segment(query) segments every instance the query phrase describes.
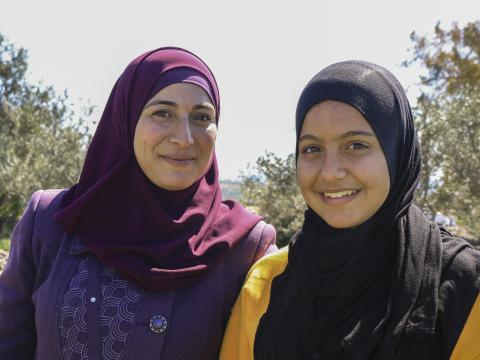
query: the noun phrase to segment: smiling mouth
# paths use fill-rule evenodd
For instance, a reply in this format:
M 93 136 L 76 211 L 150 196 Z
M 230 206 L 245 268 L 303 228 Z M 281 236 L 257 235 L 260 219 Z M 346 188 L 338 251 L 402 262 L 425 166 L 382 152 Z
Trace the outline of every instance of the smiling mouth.
M 324 200 L 327 204 L 336 205 L 340 205 L 350 201 L 351 199 L 355 197 L 355 195 L 361 190 L 343 190 L 341 191 L 328 191 L 320 192 L 321 195 Z
M 160 156 L 160 158 L 173 165 L 179 165 L 179 166 L 183 165 L 187 165 L 191 163 L 195 158 L 191 157 L 180 157 L 164 156 Z
M 357 190 L 344 190 L 346 191 L 332 192 L 321 192 L 321 194 L 327 198 L 334 199 L 342 198 L 354 195 L 355 194 L 359 191 Z

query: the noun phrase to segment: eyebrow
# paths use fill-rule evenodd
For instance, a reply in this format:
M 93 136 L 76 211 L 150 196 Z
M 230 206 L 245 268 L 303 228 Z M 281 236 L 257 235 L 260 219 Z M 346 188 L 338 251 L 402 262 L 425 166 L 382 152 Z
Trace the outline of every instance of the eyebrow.
M 216 109 L 209 103 L 205 102 L 205 103 L 195 105 L 193 108 L 194 110 L 203 109 L 210 110 L 214 111 Z
M 299 138 L 299 143 L 300 141 L 309 140 L 317 141 L 321 140 L 317 137 L 311 134 L 306 134 L 304 135 Z
M 177 104 L 177 103 L 171 101 L 165 100 L 155 100 L 157 101 L 153 101 L 147 104 L 146 108 L 153 106 L 160 105 L 165 105 L 175 107 L 179 106 Z
M 352 130 L 347 132 L 340 135 L 339 138 L 345 138 L 355 136 L 362 136 L 375 137 L 375 134 L 369 131 L 359 130 Z M 299 141 L 310 140 L 317 141 L 322 140 L 318 137 L 312 134 L 305 134 L 299 138 Z
M 354 136 L 364 136 L 375 137 L 375 134 L 369 131 L 359 130 L 351 130 L 353 131 L 349 131 L 341 135 L 340 138 L 344 138 Z
M 146 108 L 153 106 L 161 105 L 165 105 L 173 107 L 178 107 L 178 104 L 175 102 L 167 100 L 157 100 L 155 101 L 150 102 L 152 103 L 147 104 Z M 194 110 L 202 109 L 215 111 L 214 110 L 216 109 L 212 105 L 206 102 L 204 103 L 198 104 L 193 107 Z

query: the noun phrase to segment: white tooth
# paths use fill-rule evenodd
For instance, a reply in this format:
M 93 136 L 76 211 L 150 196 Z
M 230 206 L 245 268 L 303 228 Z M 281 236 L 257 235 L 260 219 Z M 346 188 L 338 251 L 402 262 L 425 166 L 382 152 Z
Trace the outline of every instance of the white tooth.
M 333 193 L 325 193 L 323 194 L 327 197 L 334 198 L 339 198 L 344 196 L 348 196 L 353 194 L 357 191 L 352 190 L 348 190 L 346 191 L 339 192 Z

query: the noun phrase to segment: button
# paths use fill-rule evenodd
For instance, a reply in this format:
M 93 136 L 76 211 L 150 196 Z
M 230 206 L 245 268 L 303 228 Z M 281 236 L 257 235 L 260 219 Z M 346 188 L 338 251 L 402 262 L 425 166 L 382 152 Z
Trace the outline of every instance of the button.
M 166 330 L 167 326 L 167 320 L 164 316 L 160 315 L 156 315 L 151 318 L 150 323 L 150 328 L 153 332 L 160 333 L 164 332 Z
M 96 298 L 95 297 L 91 297 L 90 300 L 91 303 L 95 303 L 96 302 Z

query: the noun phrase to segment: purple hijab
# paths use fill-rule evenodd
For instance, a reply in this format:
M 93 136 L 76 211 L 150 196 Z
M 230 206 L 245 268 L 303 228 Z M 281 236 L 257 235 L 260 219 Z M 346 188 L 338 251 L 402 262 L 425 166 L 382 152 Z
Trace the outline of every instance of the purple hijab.
M 152 292 L 166 291 L 192 284 L 240 241 L 244 238 L 261 218 L 252 214 L 234 201 L 222 201 L 216 158 L 214 153 L 205 175 L 190 187 L 179 191 L 169 191 L 156 186 L 148 180 L 137 163 L 133 149 L 133 141 L 136 125 L 144 106 L 159 90 L 173 83 L 188 82 L 202 87 L 210 97 L 216 109 L 217 123 L 220 109 L 218 88 L 214 77 L 207 65 L 195 55 L 183 49 L 168 47 L 151 51 L 139 56 L 129 64 L 114 86 L 87 153 L 79 182 L 68 190 L 63 199 L 61 210 L 56 214 L 56 218 L 69 233 L 75 234 L 102 263 L 121 272 Z

